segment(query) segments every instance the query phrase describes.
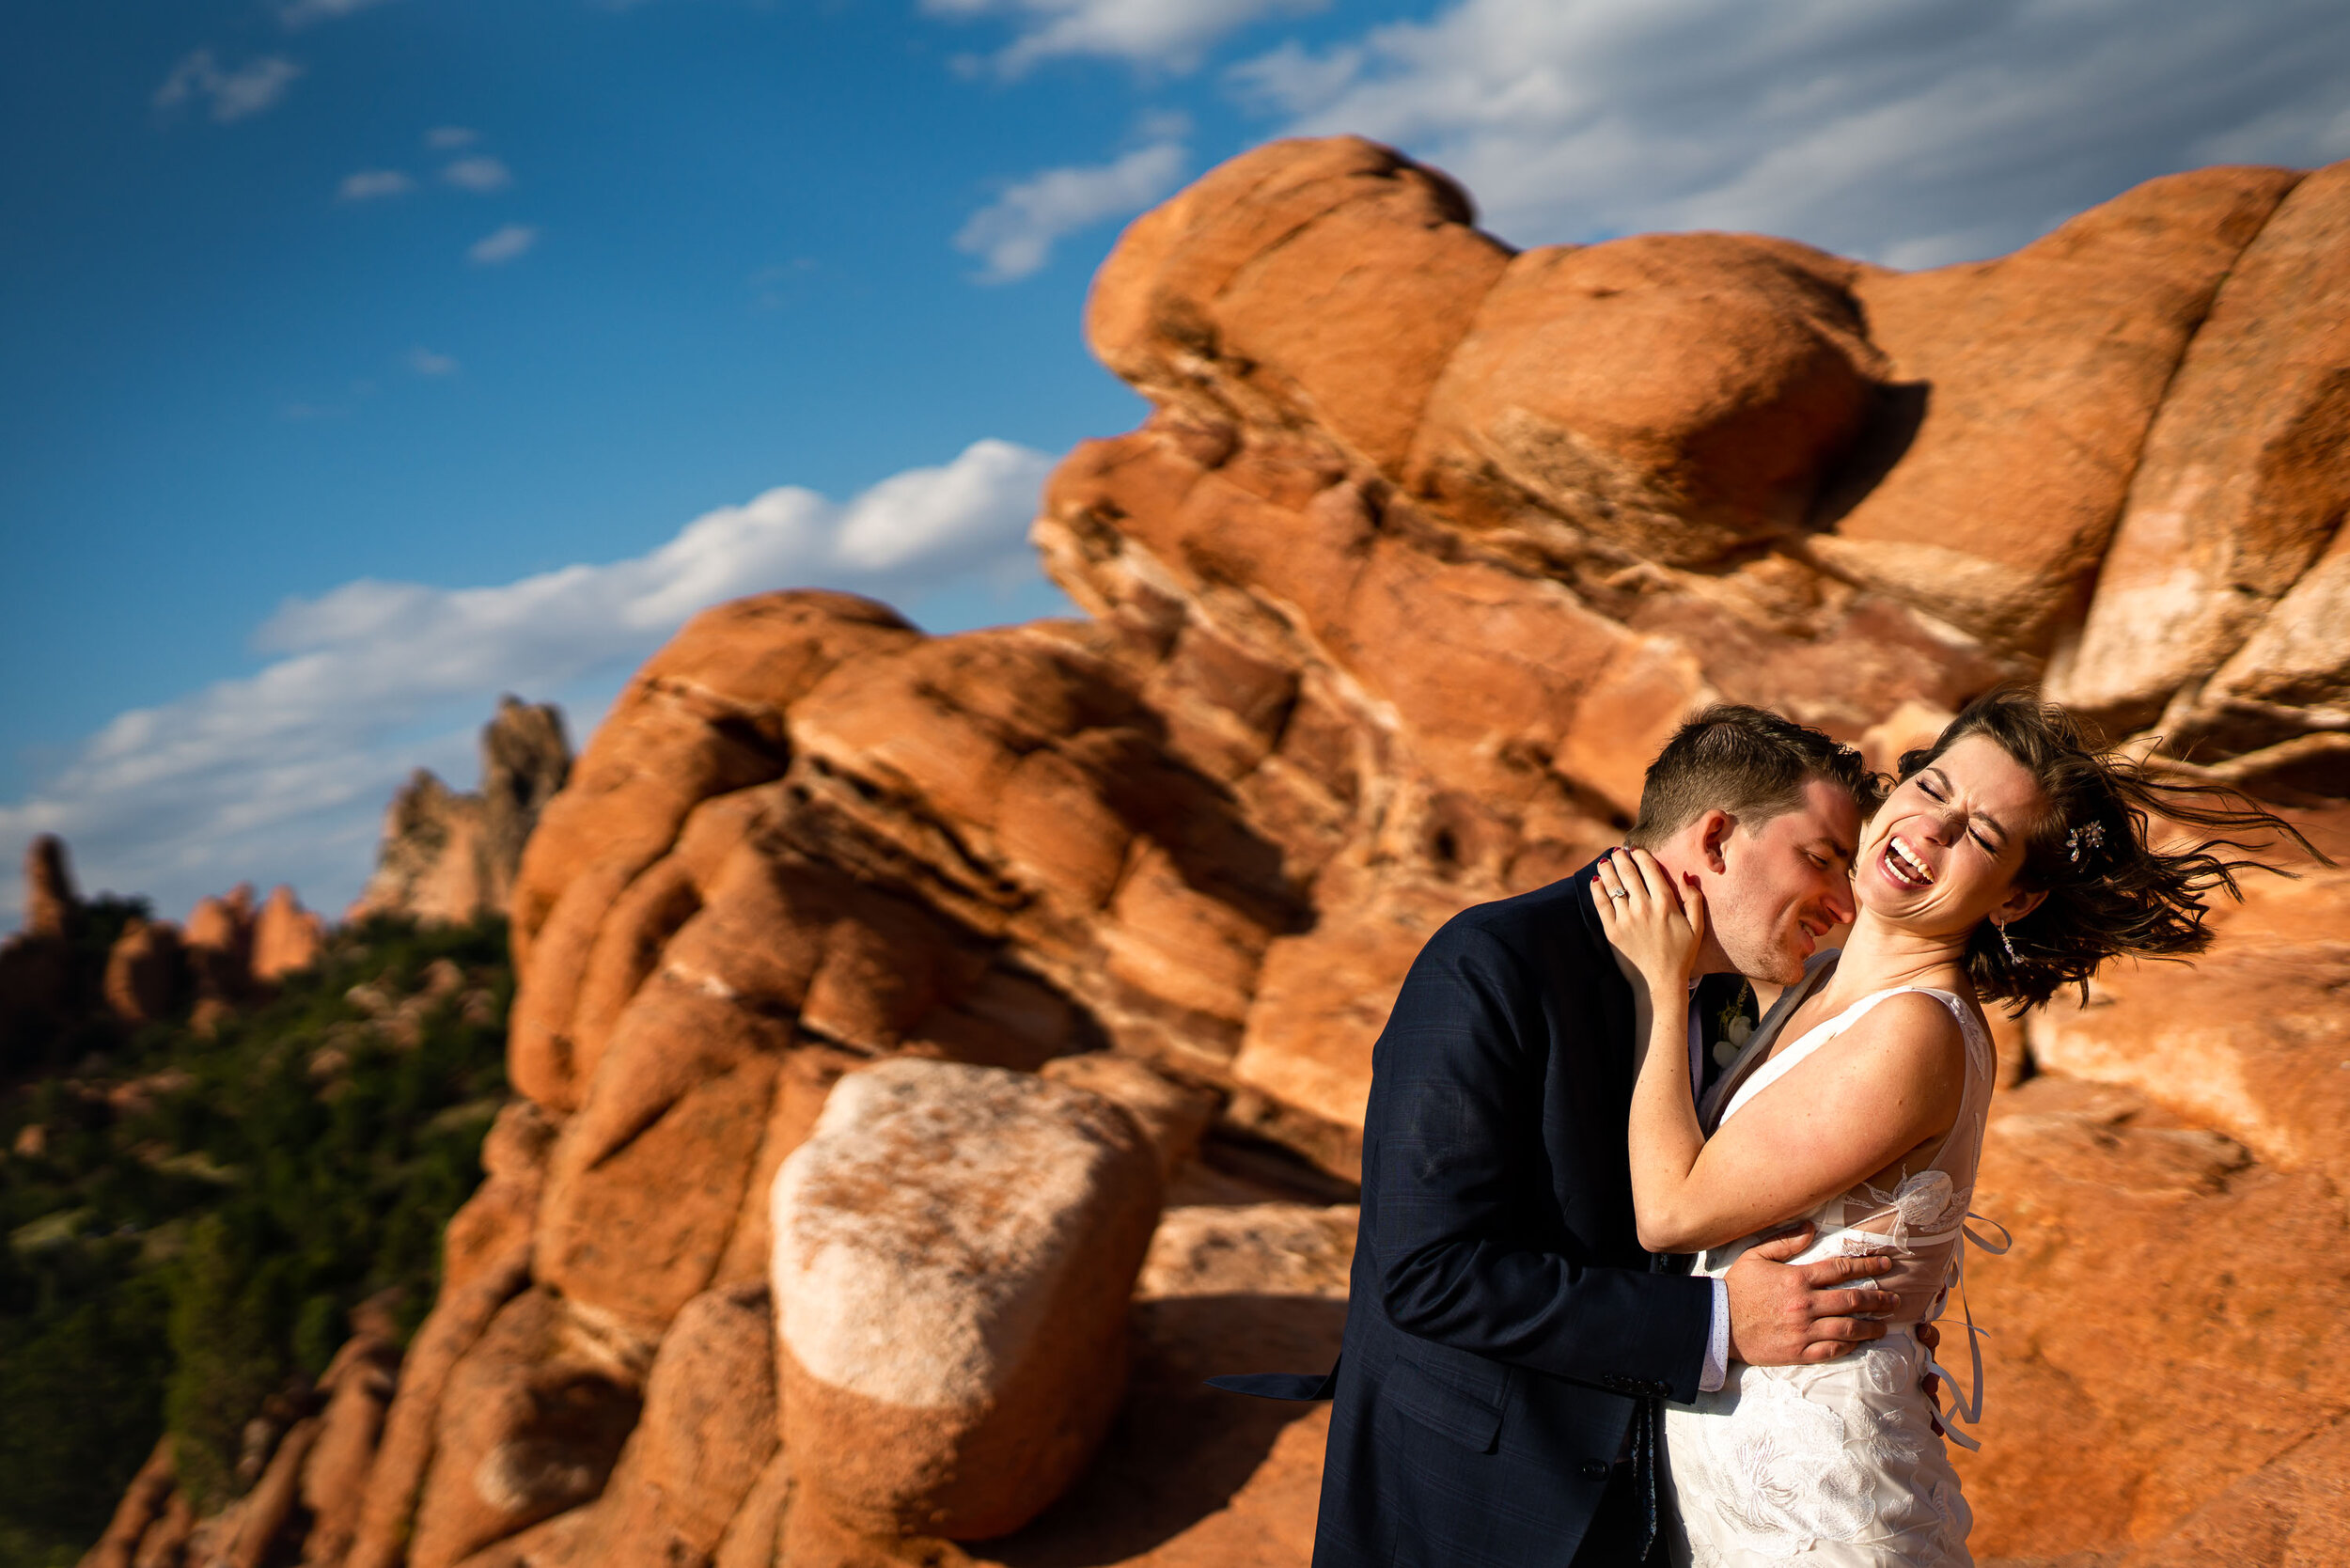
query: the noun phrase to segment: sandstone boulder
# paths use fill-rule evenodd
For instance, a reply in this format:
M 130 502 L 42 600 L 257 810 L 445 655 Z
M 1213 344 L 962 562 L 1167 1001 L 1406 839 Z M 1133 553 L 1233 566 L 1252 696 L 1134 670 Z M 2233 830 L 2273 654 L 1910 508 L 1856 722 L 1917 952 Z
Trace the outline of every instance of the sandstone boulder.
M 822 1043 L 802 1043 L 786 1052 L 778 1068 L 767 1122 L 743 1190 L 741 1205 L 713 1282 L 713 1289 L 768 1279 L 773 1245 L 772 1191 L 779 1166 L 811 1136 L 831 1090 L 845 1074 L 871 1064 L 872 1058 Z
M 713 1568 L 777 1568 L 783 1515 L 791 1500 L 793 1479 L 790 1453 L 777 1447 L 727 1527 L 713 1560 Z
M 1400 468 L 1430 389 L 1507 259 L 1507 249 L 1473 227 L 1469 199 L 1450 180 L 1367 140 L 1343 136 L 1312 142 L 1275 142 L 1231 161 L 1132 226 L 1096 280 L 1089 307 L 1088 337 L 1104 364 L 1156 399 L 1271 423 L 1312 420 L 1379 469 Z
M 2340 388 L 2350 368 L 2350 172 L 2337 166 L 2299 180 L 2240 257 L 2182 362 L 2148 439 L 2075 651 L 2059 664 L 2051 683 L 2058 697 L 2125 730 L 2154 723 L 2175 694 L 2202 681 L 2223 664 L 2322 550 L 2350 500 L 2350 415 Z
M 834 1090 L 813 1137 L 784 1163 L 775 1186 L 775 1280 L 785 1443 L 795 1454 L 826 1456 L 821 1467 L 803 1467 L 794 1516 L 818 1510 L 838 1527 L 865 1535 L 985 1538 L 1018 1528 L 1057 1497 L 1090 1455 L 1117 1407 L 1126 1370 L 1126 1300 L 1158 1212 L 1157 1161 L 1129 1116 L 1096 1094 L 1019 1074 L 936 1062 L 901 1059 L 846 1076 Z
M 2044 652 L 2060 618 L 2075 616 L 2118 518 L 2154 415 L 2220 285 L 2298 177 L 2286 170 L 2217 167 L 2162 178 L 2082 214 L 2009 257 L 1910 274 L 1867 272 L 1853 286 L 1876 343 L 1889 358 L 1892 389 L 1875 447 L 1856 454 L 1857 500 L 1829 499 L 1830 529 L 1812 544 L 1821 558 L 2004 648 Z
M 1513 492 L 1606 542 L 1676 565 L 1705 565 L 1740 547 L 1800 529 L 1824 473 L 1858 433 L 1884 368 L 1846 289 L 1854 265 L 1781 242 L 1716 234 L 1638 236 L 1586 247 L 1548 247 L 1517 255 L 1490 291 L 1434 389 L 1415 456 L 1415 486 L 1508 516 Z
M 184 1493 L 175 1491 L 163 1510 L 141 1537 L 131 1560 L 132 1568 L 180 1568 L 187 1548 L 192 1544 L 199 1522 Z
M 549 1152 L 558 1129 L 538 1106 L 526 1100 L 513 1100 L 501 1108 L 482 1144 L 480 1161 L 484 1170 L 484 1182 L 450 1219 L 443 1237 L 441 1279 L 444 1295 L 461 1295 L 478 1280 L 490 1278 L 529 1258 L 542 1193 Z
M 1275 1200 L 1170 1207 L 1153 1238 L 1135 1295 L 1135 1390 L 1096 1461 L 1059 1504 L 1012 1538 L 981 1550 L 979 1561 L 1015 1564 L 1042 1561 L 1136 1562 L 1161 1568 L 1302 1568 L 1310 1559 L 1330 1407 L 1238 1399 L 1205 1387 L 1204 1378 L 1242 1367 L 1322 1368 L 1337 1360 L 1358 1215 L 1355 1208 Z

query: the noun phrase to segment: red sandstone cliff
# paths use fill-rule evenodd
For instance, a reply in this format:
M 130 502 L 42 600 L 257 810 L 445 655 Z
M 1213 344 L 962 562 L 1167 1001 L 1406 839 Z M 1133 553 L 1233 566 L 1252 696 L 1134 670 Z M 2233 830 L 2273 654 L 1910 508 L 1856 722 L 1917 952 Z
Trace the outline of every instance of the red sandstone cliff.
M 1925 723 L 2000 678 L 2029 675 L 2126 730 L 2155 721 L 2201 767 L 2313 810 L 2349 794 L 2350 170 L 2210 169 L 2152 181 L 2004 259 L 1903 275 L 1769 238 L 1686 233 L 1516 253 L 1475 228 L 1459 188 L 1386 149 L 1344 138 L 1268 146 L 1221 167 L 1131 227 L 1098 279 L 1087 323 L 1097 353 L 1158 405 L 1142 430 L 1073 451 L 1048 485 L 1034 538 L 1087 619 L 928 638 L 873 603 L 816 591 L 757 596 L 698 616 L 632 681 L 530 837 L 513 893 L 512 1104 L 490 1139 L 487 1183 L 450 1228 L 443 1294 L 398 1369 L 363 1342 L 204 1550 L 376 1568 L 603 1563 L 1305 1562 L 1324 1418 L 1201 1393 L 1207 1371 L 1327 1361 L 1343 1296 L 1352 1213 L 1238 1141 L 1246 1133 L 1350 1171 L 1377 1025 L 1417 944 L 1451 910 L 1558 876 L 1619 831 L 1653 748 L 1687 710 L 1716 696 L 1771 704 L 1846 736 Z M 2343 1129 L 2350 1126 L 2350 878 L 2261 886 L 2202 970 L 2127 972 L 2026 1031 L 2041 1071 L 2004 1097 L 1979 1200 L 2022 1240 L 1972 1276 L 1977 1318 L 1995 1325 L 1984 1455 L 1965 1466 L 1982 1553 L 2135 1563 L 2317 1561 L 2350 1552 Z M 195 1561 L 165 1466 L 131 1496 L 96 1563 Z

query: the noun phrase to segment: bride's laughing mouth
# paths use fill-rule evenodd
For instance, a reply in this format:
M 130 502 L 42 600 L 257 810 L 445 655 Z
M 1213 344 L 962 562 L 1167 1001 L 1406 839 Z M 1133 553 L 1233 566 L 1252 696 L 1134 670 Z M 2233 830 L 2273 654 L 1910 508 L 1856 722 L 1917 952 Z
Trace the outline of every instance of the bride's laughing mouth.
M 1904 891 L 1921 891 L 1933 886 L 1936 878 L 1935 869 L 1900 833 L 1889 835 L 1878 859 L 1879 867 L 1888 880 Z

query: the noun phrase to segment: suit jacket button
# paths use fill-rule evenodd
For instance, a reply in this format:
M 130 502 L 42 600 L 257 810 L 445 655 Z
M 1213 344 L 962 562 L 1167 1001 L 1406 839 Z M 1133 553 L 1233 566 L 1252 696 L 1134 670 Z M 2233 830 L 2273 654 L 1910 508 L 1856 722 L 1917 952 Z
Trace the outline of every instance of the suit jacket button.
M 1589 1460 L 1582 1463 L 1580 1467 L 1583 1475 L 1588 1478 L 1596 1479 L 1604 1478 L 1607 1474 L 1610 1467 L 1606 1462 L 1597 1460 Z

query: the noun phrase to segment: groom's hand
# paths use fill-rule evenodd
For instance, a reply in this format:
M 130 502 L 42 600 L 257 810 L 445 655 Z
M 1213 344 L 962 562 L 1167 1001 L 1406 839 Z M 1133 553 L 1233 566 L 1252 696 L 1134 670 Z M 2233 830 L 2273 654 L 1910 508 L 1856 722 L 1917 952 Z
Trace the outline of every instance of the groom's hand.
M 1728 1270 L 1725 1280 L 1730 1297 L 1731 1356 L 1747 1364 L 1768 1366 L 1828 1361 L 1885 1334 L 1885 1324 L 1873 1317 L 1897 1310 L 1901 1297 L 1872 1284 L 1891 1264 L 1884 1258 L 1835 1257 L 1795 1266 L 1786 1262 L 1812 1242 L 1815 1228 L 1806 1223 L 1778 1237 L 1747 1249 Z

